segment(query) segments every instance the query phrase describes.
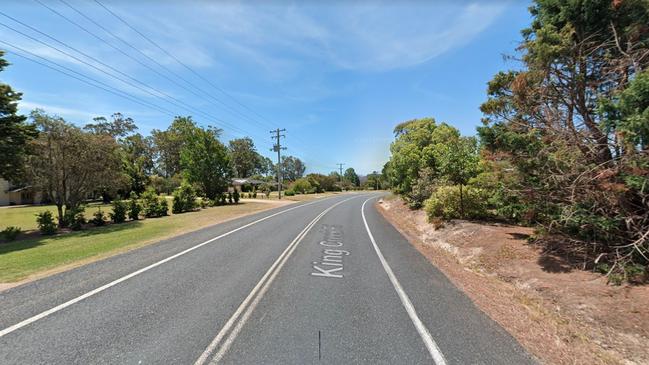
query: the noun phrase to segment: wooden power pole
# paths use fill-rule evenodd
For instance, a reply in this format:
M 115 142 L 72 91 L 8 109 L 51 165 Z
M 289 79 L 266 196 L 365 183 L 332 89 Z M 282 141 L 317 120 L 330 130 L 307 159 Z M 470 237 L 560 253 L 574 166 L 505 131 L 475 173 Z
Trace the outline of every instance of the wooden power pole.
M 281 138 L 286 136 L 280 133 L 287 130 L 277 128 L 276 130 L 270 131 L 271 134 L 275 134 L 271 137 L 274 138 L 276 142 L 271 150 L 277 152 L 277 181 L 278 195 L 278 199 L 281 199 L 282 180 L 281 167 L 281 150 L 286 150 L 286 147 L 281 147 Z

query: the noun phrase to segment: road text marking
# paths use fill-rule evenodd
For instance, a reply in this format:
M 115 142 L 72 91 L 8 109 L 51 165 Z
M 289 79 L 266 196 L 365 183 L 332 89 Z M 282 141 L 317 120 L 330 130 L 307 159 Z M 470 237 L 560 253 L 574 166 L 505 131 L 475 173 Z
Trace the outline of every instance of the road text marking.
M 106 284 L 75 298 L 61 304 L 0 331 L 0 338 L 23 327 L 28 325 L 59 311 L 101 292 L 120 283 L 132 278 L 147 271 L 163 264 L 217 240 L 249 227 L 253 225 L 295 209 L 319 202 L 323 200 L 317 200 L 312 202 L 289 208 L 254 221 L 232 230 L 173 255 L 155 263 Z
M 322 257 L 319 262 L 314 260 L 312 267 L 314 271 L 310 273 L 312 276 L 330 278 L 343 278 L 343 257 L 350 255 L 350 252 L 339 248 L 344 246 L 342 230 L 340 226 L 332 225 L 323 225 L 325 235 L 325 239 L 318 244 L 326 248 L 322 252 Z
M 229 319 L 206 349 L 196 361 L 194 365 L 200 365 L 205 364 L 227 334 L 228 335 L 223 343 L 212 359 L 210 363 L 215 364 L 219 362 L 228 350 L 236 338 L 250 316 L 279 272 L 298 245 L 310 230 L 324 215 L 337 206 L 359 196 L 355 196 L 336 203 L 322 212 L 311 221 L 295 238 L 286 248 L 263 276 Z

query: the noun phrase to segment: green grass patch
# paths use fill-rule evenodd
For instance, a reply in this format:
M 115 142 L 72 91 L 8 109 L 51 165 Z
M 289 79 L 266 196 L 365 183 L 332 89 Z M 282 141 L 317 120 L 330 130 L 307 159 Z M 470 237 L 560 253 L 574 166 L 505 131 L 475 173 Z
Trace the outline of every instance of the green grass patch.
M 156 218 L 111 225 L 54 236 L 40 236 L 36 238 L 8 243 L 0 244 L 0 283 L 16 282 L 33 275 L 59 267 L 92 261 L 152 243 L 163 239 L 194 230 L 233 218 L 274 207 L 274 205 L 262 203 L 247 203 L 235 205 L 214 207 L 199 211 L 174 215 L 168 217 Z
M 0 207 L 0 230 L 10 226 L 15 226 L 19 227 L 24 231 L 37 230 L 36 218 L 36 214 L 43 211 L 51 211 L 55 218 L 57 215 L 57 209 L 55 205 L 37 205 L 35 206 Z M 112 211 L 112 206 L 98 203 L 91 203 L 86 205 L 84 213 L 86 219 L 92 218 L 92 215 L 100 208 L 107 214 Z

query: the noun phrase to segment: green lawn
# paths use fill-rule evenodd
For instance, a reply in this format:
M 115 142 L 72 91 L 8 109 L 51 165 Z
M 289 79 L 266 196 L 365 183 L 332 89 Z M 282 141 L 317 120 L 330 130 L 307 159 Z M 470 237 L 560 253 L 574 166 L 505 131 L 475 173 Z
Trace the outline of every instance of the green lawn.
M 30 239 L 0 244 L 0 283 L 16 282 L 31 276 L 37 276 L 43 273 L 96 260 L 160 240 L 251 213 L 275 207 L 275 204 L 252 203 L 214 207 L 198 211 L 159 218 L 154 218 L 120 224 L 116 224 L 53 236 L 40 236 Z M 31 208 L 14 208 L 6 209 L 35 209 Z M 44 207 L 38 207 L 33 211 L 38 211 Z M 14 218 L 14 222 L 20 222 L 19 218 Z
M 31 206 L 4 207 L 0 207 L 0 230 L 10 226 L 15 226 L 19 227 L 24 231 L 37 230 L 36 217 L 37 213 L 47 210 L 51 211 L 56 220 L 57 214 L 56 205 L 29 205 Z M 112 210 L 111 204 L 93 203 L 85 204 L 84 216 L 88 220 L 92 219 L 94 213 L 100 208 L 104 212 L 107 219 L 109 214 Z M 172 214 L 173 197 L 169 196 L 164 196 L 167 200 L 169 209 L 169 214 Z
M 0 230 L 10 226 L 15 226 L 19 227 L 24 231 L 37 230 L 36 217 L 37 213 L 47 210 L 51 211 L 55 218 L 57 215 L 57 210 L 55 205 L 44 205 L 42 206 L 34 206 L 0 207 Z M 86 205 L 85 214 L 86 219 L 91 219 L 93 214 L 100 208 L 104 211 L 107 216 L 109 212 L 112 212 L 111 206 L 98 203 L 91 203 Z

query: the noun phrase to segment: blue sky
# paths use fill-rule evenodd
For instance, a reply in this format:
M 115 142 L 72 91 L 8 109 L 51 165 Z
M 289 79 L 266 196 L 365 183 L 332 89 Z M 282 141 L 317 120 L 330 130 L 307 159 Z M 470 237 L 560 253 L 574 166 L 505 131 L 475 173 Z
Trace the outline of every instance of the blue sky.
M 37 107 L 81 125 L 98 116 L 107 116 L 118 111 L 133 118 L 144 135 L 154 128 L 165 129 L 175 115 L 192 115 L 200 125 L 215 125 L 224 129 L 223 141 L 246 135 L 252 137 L 261 153 L 272 157 L 269 129 L 276 127 L 286 128 L 286 153 L 302 158 L 310 171 L 327 173 L 336 169 L 339 161 L 363 174 L 379 170 L 388 159 L 393 127 L 401 121 L 428 116 L 457 126 L 463 134 L 472 135 L 480 122 L 479 106 L 485 99 L 486 82 L 499 70 L 517 66 L 503 60 L 503 54 L 513 54 L 523 28 L 529 24 L 528 3 L 515 1 L 424 1 L 382 2 L 365 0 L 358 2 L 297 2 L 119 1 L 99 0 L 108 8 L 165 50 L 157 48 L 92 0 L 63 0 L 41 0 L 45 5 L 83 26 L 98 39 L 35 1 L 3 1 L 1 12 L 87 54 L 92 60 L 0 14 L 0 40 L 34 54 L 30 55 L 0 42 L 0 48 L 48 63 L 45 59 L 103 83 L 109 90 L 125 92 L 140 103 L 128 100 L 7 52 L 5 57 L 13 64 L 0 74 L 0 80 L 25 93 L 19 108 L 24 114 Z M 5 27 L 20 31 L 77 57 L 72 58 Z M 133 49 L 82 16 L 86 16 L 132 45 Z M 107 63 L 112 69 L 95 62 Z

